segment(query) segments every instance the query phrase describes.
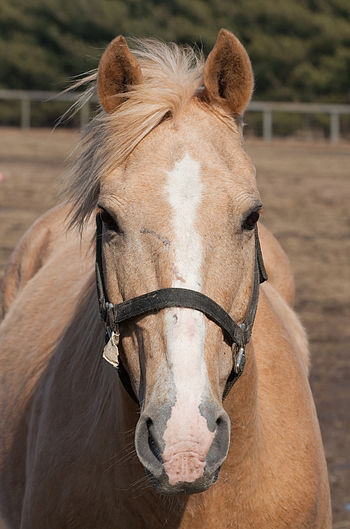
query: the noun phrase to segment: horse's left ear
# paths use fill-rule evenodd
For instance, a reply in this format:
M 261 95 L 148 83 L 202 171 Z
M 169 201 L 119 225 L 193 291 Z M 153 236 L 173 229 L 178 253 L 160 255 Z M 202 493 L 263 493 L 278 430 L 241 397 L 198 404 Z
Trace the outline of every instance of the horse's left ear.
M 106 112 L 111 113 L 124 101 L 122 94 L 128 91 L 131 86 L 142 82 L 142 72 L 137 60 L 128 47 L 125 39 L 122 35 L 114 39 L 107 47 L 100 61 L 98 72 L 98 94 L 100 101 Z
M 241 115 L 248 104 L 252 94 L 254 82 L 251 64 L 246 50 L 237 38 L 227 30 L 221 29 L 214 47 L 210 53 L 204 66 L 203 78 L 205 89 L 205 95 L 209 102 L 217 103 L 230 111 L 233 115 Z

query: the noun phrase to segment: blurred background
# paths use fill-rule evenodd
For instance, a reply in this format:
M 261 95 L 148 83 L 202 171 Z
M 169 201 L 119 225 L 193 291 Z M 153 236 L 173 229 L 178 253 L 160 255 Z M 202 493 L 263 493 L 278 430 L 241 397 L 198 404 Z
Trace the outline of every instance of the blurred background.
M 331 103 L 343 105 L 350 102 L 350 0 L 281 0 L 277 3 L 271 0 L 157 0 L 0 0 L 0 89 L 13 89 L 61 91 L 74 76 L 95 67 L 105 44 L 118 34 L 141 37 L 157 37 L 165 40 L 198 45 L 207 54 L 215 41 L 218 30 L 224 26 L 234 32 L 245 45 L 253 63 L 256 81 L 255 101 Z M 304 137 L 312 131 L 313 137 L 324 138 L 330 135 L 330 113 L 279 113 L 274 118 L 274 133 L 283 136 L 292 134 Z M 30 121 L 35 126 L 49 126 L 68 106 L 58 102 L 45 103 L 32 102 Z M 0 97 L 0 119 L 3 124 L 15 125 L 19 123 L 21 109 L 19 101 L 12 101 L 10 105 Z M 333 123 L 346 138 L 350 136 L 350 114 L 342 113 Z M 248 133 L 262 135 L 262 113 L 258 112 L 250 115 Z M 75 126 L 78 122 L 71 121 L 69 126 Z
M 223 26 L 235 33 L 246 47 L 251 59 L 255 75 L 255 90 L 253 100 L 245 116 L 246 148 L 257 168 L 258 181 L 264 204 L 264 222 L 274 232 L 289 255 L 296 275 L 296 308 L 309 334 L 312 359 L 311 383 L 317 406 L 324 441 L 333 500 L 334 529 L 350 528 L 350 324 L 350 237 L 350 0 L 344 0 L 205 0 L 0 0 L 0 278 L 2 278 L 10 253 L 27 227 L 43 212 L 56 203 L 60 180 L 65 170 L 66 158 L 79 138 L 79 130 L 94 112 L 97 104 L 91 103 L 62 127 L 52 132 L 54 124 L 73 102 L 59 99 L 48 100 L 52 94 L 66 88 L 76 75 L 95 68 L 107 43 L 117 35 L 158 38 L 198 46 L 207 54 L 213 46 L 219 29 Z

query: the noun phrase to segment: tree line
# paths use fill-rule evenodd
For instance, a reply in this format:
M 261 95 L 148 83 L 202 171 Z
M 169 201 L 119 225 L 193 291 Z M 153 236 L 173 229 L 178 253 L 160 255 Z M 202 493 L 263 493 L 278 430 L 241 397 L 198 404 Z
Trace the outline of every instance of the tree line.
M 100 56 L 107 43 L 118 34 L 141 37 L 154 37 L 181 43 L 195 44 L 208 53 L 213 46 L 219 29 L 224 27 L 234 32 L 246 47 L 252 61 L 256 81 L 255 98 L 261 100 L 314 101 L 350 103 L 350 0 L 244 0 L 138 0 L 0 0 L 0 88 L 62 90 L 75 75 L 96 67 Z

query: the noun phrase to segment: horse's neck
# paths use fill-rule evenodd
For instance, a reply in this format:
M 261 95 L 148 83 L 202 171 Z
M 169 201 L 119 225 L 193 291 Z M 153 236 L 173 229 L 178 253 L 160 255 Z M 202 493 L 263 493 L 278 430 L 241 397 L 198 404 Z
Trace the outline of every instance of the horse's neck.
M 223 471 L 238 478 L 237 482 L 242 486 L 242 480 L 245 481 L 245 476 L 249 476 L 249 487 L 254 484 L 254 474 L 257 469 L 257 463 L 259 444 L 259 423 L 258 400 L 257 373 L 255 357 L 253 346 L 249 344 L 246 352 L 247 360 L 244 372 L 237 384 L 233 387 L 226 400 L 224 406 L 231 420 L 231 437 L 229 453 L 223 467 Z
M 131 431 L 135 428 L 139 415 L 138 407 L 123 388 L 117 371 L 103 359 L 102 355 L 105 342 L 105 330 L 99 314 L 96 292 L 96 287 L 94 281 L 87 284 L 88 288 L 75 317 L 66 333 L 68 342 L 62 344 L 62 356 L 69 356 L 70 351 L 75 351 L 69 363 L 72 381 L 77 377 L 77 386 L 88 387 L 88 393 L 84 398 L 89 399 L 90 403 L 88 409 L 89 420 L 87 424 L 89 428 L 88 436 L 92 441 L 96 438 L 109 440 L 111 436 L 115 435 L 115 439 L 111 441 L 115 449 L 125 450 L 125 444 L 130 445 L 131 439 Z M 62 365 L 67 365 L 65 361 L 61 359 Z

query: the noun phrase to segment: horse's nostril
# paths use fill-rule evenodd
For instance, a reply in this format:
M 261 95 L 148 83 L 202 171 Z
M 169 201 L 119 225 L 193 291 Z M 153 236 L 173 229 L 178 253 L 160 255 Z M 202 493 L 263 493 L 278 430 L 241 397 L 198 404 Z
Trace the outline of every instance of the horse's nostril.
M 217 481 L 219 473 L 221 469 L 222 465 L 220 465 L 217 469 L 214 474 L 213 483 L 215 483 Z
M 146 424 L 148 431 L 148 441 L 150 449 L 153 454 L 159 462 L 162 462 L 162 458 L 160 449 L 157 442 L 156 442 L 152 433 L 153 426 L 153 422 L 151 418 L 146 419 Z
M 221 416 L 220 418 L 219 416 L 216 421 L 216 425 L 219 426 L 221 424 L 222 420 Z

